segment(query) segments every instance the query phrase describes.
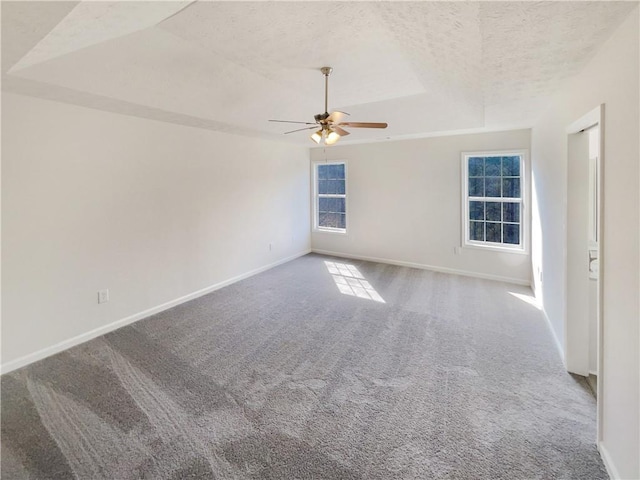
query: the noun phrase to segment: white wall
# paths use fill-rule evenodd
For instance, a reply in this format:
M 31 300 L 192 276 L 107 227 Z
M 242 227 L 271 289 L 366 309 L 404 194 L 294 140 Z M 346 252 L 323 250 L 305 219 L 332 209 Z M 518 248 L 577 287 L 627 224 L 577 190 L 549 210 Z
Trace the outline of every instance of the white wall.
M 599 400 L 603 407 L 601 452 L 612 473 L 623 478 L 640 478 L 640 330 L 640 264 L 639 239 L 640 222 L 639 71 L 639 15 L 637 7 L 579 75 L 570 81 L 557 97 L 549 111 L 541 118 L 532 131 L 532 167 L 535 192 L 533 247 L 533 271 L 542 270 L 542 283 L 536 277 L 536 289 L 561 345 L 564 340 L 566 257 L 567 145 L 566 126 L 601 104 L 605 103 L 604 138 L 604 202 L 601 271 L 601 279 L 604 283 L 603 313 L 604 329 L 602 341 L 604 370 L 601 374 L 604 392 Z
M 312 249 L 365 258 L 375 258 L 426 266 L 446 271 L 454 271 L 530 284 L 530 255 L 520 253 L 507 253 L 467 248 L 456 254 L 453 248 L 461 246 L 461 151 L 530 149 L 530 130 L 449 136 L 360 145 L 336 146 L 324 149 L 312 149 L 311 161 L 332 160 L 346 160 L 348 172 L 348 234 L 344 235 L 322 232 L 312 232 Z
M 309 217 L 309 176 L 308 149 L 99 111 L 11 94 L 2 95 L 2 359 L 3 365 L 112 323 L 310 249 Z M 109 288 L 111 302 L 97 305 L 97 290 Z

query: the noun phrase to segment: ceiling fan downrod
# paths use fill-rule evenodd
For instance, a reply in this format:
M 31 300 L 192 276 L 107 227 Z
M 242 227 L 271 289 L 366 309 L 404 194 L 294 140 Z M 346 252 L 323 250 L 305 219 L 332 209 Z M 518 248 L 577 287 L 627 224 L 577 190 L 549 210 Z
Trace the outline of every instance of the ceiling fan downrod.
M 328 78 L 329 76 L 332 72 L 332 67 L 322 67 L 321 70 L 322 73 L 325 77 L 325 97 L 324 112 L 328 117 Z

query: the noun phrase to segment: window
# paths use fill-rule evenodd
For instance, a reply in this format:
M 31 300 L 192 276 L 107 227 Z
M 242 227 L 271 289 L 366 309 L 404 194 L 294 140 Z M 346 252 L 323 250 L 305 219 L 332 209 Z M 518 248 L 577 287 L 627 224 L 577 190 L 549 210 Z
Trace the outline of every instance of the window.
M 346 233 L 346 166 L 344 162 L 336 163 L 323 163 L 314 163 L 315 207 L 315 229 L 325 231 Z
M 463 153 L 463 197 L 465 245 L 515 250 L 524 250 L 523 208 L 524 188 L 524 152 L 504 152 L 502 153 Z

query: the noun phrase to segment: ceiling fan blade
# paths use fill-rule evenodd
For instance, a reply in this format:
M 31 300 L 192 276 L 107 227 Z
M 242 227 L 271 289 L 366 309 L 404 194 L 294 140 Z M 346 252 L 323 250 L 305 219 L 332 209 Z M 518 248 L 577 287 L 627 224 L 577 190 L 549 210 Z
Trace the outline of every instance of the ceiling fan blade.
M 284 132 L 284 134 L 288 134 L 305 130 L 308 130 L 318 128 L 318 127 L 319 126 L 315 125 L 311 127 L 307 127 L 298 129 L 292 131 Z
M 301 124 L 312 125 L 316 125 L 315 123 L 311 122 L 293 121 L 275 120 L 267 120 L 270 122 L 289 123 Z
M 351 134 L 338 126 L 332 126 L 331 128 L 342 137 Z
M 329 122 L 336 123 L 340 123 L 340 122 L 345 115 L 349 115 L 348 113 L 340 111 L 333 111 L 326 120 Z
M 338 124 L 340 125 L 338 126 L 345 126 L 355 128 L 387 128 L 388 124 L 386 123 L 359 122 L 342 122 Z

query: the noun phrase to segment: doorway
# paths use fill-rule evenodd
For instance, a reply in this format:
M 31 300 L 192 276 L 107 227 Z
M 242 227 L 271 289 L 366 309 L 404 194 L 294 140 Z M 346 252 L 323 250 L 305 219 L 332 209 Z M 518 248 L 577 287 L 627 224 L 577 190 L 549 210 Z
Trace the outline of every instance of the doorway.
M 593 389 L 597 400 L 598 443 L 601 439 L 602 385 L 602 337 L 603 331 L 602 302 L 603 260 L 602 256 L 603 168 L 603 122 L 604 106 L 601 105 L 567 127 L 567 206 L 565 352 L 567 371 L 586 377 Z

